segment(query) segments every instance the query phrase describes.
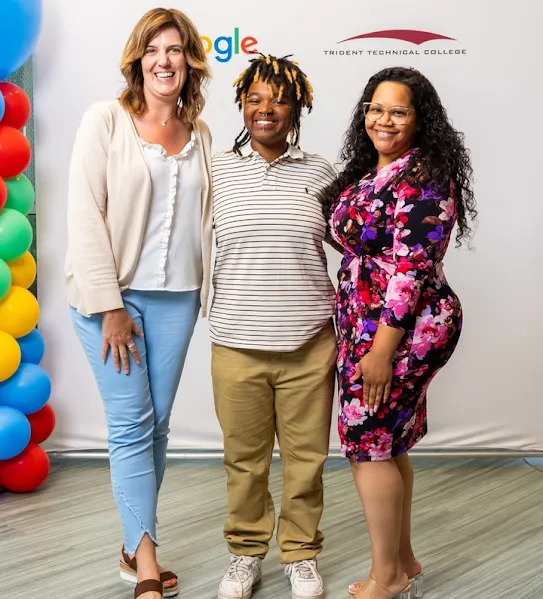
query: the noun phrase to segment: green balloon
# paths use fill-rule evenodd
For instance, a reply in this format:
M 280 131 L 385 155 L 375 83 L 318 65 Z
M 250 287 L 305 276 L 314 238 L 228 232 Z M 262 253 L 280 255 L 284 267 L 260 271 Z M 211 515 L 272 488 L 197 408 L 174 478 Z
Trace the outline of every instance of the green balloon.
M 30 248 L 33 237 L 33 231 L 30 223 L 24 215 L 14 209 L 8 208 L 4 208 L 0 213 L 0 259 L 8 262 L 19 258 Z
M 22 174 L 16 177 L 5 179 L 8 193 L 5 207 L 16 210 L 26 216 L 34 204 L 35 199 L 35 195 L 33 187 L 31 183 L 26 176 Z
M 11 287 L 12 279 L 11 271 L 5 261 L 0 260 L 0 301 L 5 297 Z

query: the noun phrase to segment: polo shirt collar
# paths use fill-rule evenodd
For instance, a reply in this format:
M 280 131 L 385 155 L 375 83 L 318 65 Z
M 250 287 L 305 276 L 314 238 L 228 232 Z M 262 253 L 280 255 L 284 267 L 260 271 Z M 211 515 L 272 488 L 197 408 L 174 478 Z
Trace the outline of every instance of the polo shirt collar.
M 278 158 L 283 158 L 287 156 L 297 160 L 303 159 L 305 153 L 300 148 L 289 143 L 288 143 L 286 152 Z M 244 145 L 240 148 L 240 152 L 243 157 L 247 157 L 255 154 L 258 155 L 260 154 L 252 148 L 250 141 Z

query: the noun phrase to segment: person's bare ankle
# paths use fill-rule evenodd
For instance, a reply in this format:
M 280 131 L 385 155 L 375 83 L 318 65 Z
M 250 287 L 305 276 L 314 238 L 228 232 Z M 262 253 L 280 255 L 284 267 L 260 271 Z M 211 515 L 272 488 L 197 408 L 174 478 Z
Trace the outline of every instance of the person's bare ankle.
M 398 592 L 404 589 L 408 583 L 408 577 L 399 563 L 396 567 L 395 566 L 376 569 L 372 568 L 370 575 L 378 584 L 393 592 Z
M 144 564 L 140 565 L 138 562 L 138 566 L 137 575 L 138 581 L 148 580 L 149 579 L 160 580 L 160 576 L 159 567 L 157 563 L 151 564 Z
M 420 574 L 422 570 L 422 566 L 420 562 L 416 559 L 417 558 L 413 555 L 406 558 L 401 559 L 402 566 L 405 572 L 410 579 Z
M 140 596 L 138 599 L 161 599 L 161 595 L 159 593 L 150 591 L 152 592 L 148 592 L 141 595 Z

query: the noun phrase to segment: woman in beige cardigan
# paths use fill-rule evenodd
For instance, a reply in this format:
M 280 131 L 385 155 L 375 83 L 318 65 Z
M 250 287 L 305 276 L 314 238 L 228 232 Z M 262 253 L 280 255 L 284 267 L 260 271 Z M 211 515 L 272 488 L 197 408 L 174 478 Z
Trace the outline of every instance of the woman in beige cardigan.
M 177 10 L 155 9 L 147 13 L 136 26 L 124 50 L 121 67 L 127 86 L 118 101 L 93 104 L 85 113 L 76 136 L 69 176 L 67 284 L 75 329 L 92 368 L 104 404 L 107 422 L 112 486 L 125 535 L 120 564 L 122 578 L 136 584 L 135 597 L 149 599 L 172 596 L 178 593 L 177 575 L 160 569 L 155 555 L 157 497 L 165 469 L 169 417 L 200 306 L 205 316 L 208 296 L 211 248 L 210 133 L 205 123 L 198 118 L 204 103 L 202 88 L 210 74 L 198 31 L 186 16 Z

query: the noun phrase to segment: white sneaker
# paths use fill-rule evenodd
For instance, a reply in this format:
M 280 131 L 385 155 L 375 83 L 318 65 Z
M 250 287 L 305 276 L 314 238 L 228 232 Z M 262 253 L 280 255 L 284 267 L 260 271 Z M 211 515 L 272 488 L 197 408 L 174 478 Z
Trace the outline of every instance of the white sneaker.
M 316 559 L 311 559 L 294 562 L 285 566 L 285 574 L 289 577 L 292 589 L 292 599 L 324 599 L 324 592 L 323 581 L 318 571 Z
M 253 586 L 261 580 L 262 572 L 262 559 L 255 557 L 233 555 L 227 568 L 219 587 L 218 595 L 218 599 L 250 599 L 252 595 Z

